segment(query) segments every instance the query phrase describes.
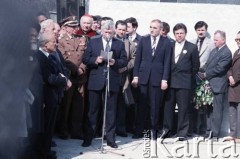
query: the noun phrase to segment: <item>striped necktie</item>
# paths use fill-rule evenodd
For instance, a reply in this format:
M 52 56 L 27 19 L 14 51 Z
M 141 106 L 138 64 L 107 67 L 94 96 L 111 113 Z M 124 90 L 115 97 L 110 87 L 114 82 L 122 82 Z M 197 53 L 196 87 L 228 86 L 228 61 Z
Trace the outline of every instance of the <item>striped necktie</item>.
M 152 56 L 156 55 L 155 54 L 156 46 L 156 37 L 153 37 L 152 50 Z

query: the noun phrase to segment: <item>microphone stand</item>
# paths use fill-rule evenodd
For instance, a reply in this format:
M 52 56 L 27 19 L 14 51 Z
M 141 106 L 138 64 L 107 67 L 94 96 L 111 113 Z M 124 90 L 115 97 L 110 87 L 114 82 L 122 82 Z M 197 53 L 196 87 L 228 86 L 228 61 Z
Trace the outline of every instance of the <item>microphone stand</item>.
M 109 60 L 109 52 L 107 52 L 107 69 L 105 71 L 106 80 L 105 93 L 104 109 L 103 112 L 103 119 L 102 134 L 102 141 L 100 150 L 102 154 L 103 152 L 104 154 L 104 145 L 103 147 L 104 141 L 105 128 L 106 122 L 106 110 L 108 98 L 109 94 L 110 96 L 109 91 L 109 67 L 110 69 Z M 108 41 L 109 43 L 109 40 Z
M 107 54 L 107 69 L 105 71 L 106 80 L 105 93 L 104 109 L 103 112 L 103 119 L 102 134 L 102 140 L 100 149 L 100 153 L 105 154 L 103 153 L 107 153 L 106 152 L 104 148 L 104 136 L 105 132 L 106 118 L 106 111 L 108 99 L 109 95 L 110 97 L 109 82 L 110 81 L 109 78 L 110 69 L 109 60 L 110 60 L 109 53 L 110 50 L 106 50 L 108 51 Z M 107 151 L 109 152 L 116 155 L 124 156 L 126 155 L 115 152 Z M 110 40 L 109 36 L 108 38 L 107 36 L 107 42 L 111 41 Z

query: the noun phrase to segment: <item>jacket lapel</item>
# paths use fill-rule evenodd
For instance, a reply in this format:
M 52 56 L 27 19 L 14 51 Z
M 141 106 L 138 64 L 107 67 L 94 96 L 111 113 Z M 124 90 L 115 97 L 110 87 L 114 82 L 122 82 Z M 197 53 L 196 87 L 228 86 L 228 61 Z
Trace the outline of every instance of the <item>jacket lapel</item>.
M 100 49 L 99 54 L 100 56 L 101 51 L 104 51 L 105 50 L 105 46 L 104 48 L 103 43 L 102 37 L 103 36 L 99 37 L 98 42 L 95 44 L 99 46 L 96 48 L 99 48 Z
M 207 48 L 208 46 L 208 39 L 205 38 L 202 45 L 199 55 L 199 57 L 201 57 Z
M 185 43 L 183 47 L 178 60 L 176 64 L 179 64 L 187 52 L 184 51 L 187 51 L 187 41 L 185 41 Z
M 239 48 L 234 54 L 233 58 L 232 65 L 240 58 L 240 54 L 238 54 L 239 50 Z
M 225 49 L 226 45 L 218 51 L 216 48 L 214 48 L 209 57 L 207 64 L 208 65 L 214 62 L 219 58 L 216 57 L 219 57 L 223 51 Z
M 155 55 L 159 53 L 161 53 L 157 51 L 160 50 L 161 46 L 162 48 L 163 38 L 160 37 L 160 38 L 157 45 L 155 52 Z

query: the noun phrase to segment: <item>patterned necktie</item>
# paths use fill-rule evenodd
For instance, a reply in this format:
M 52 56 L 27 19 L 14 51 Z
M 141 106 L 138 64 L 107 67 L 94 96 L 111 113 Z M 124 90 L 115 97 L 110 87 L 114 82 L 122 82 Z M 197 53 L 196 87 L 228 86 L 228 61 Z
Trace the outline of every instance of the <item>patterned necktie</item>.
M 108 40 L 105 48 L 105 52 L 110 52 L 110 45 Z
M 153 37 L 152 50 L 152 56 L 154 56 L 156 48 L 156 37 Z

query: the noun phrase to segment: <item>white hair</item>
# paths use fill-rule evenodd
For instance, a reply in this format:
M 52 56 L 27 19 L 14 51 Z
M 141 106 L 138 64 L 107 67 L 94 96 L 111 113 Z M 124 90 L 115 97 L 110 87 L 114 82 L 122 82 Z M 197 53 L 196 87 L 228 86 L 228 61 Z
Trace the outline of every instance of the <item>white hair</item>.
M 39 36 L 38 42 L 40 47 L 42 47 L 48 42 L 49 42 L 54 35 L 52 34 L 46 33 L 42 32 L 44 33 L 40 33 Z
M 51 25 L 54 25 L 54 21 L 52 19 L 49 19 L 45 20 L 40 23 L 41 27 L 40 33 L 45 32 L 43 31 Z
M 93 24 L 93 18 L 89 16 L 85 15 L 83 15 L 80 19 L 80 24 L 82 24 L 85 19 L 89 19 L 91 24 Z

